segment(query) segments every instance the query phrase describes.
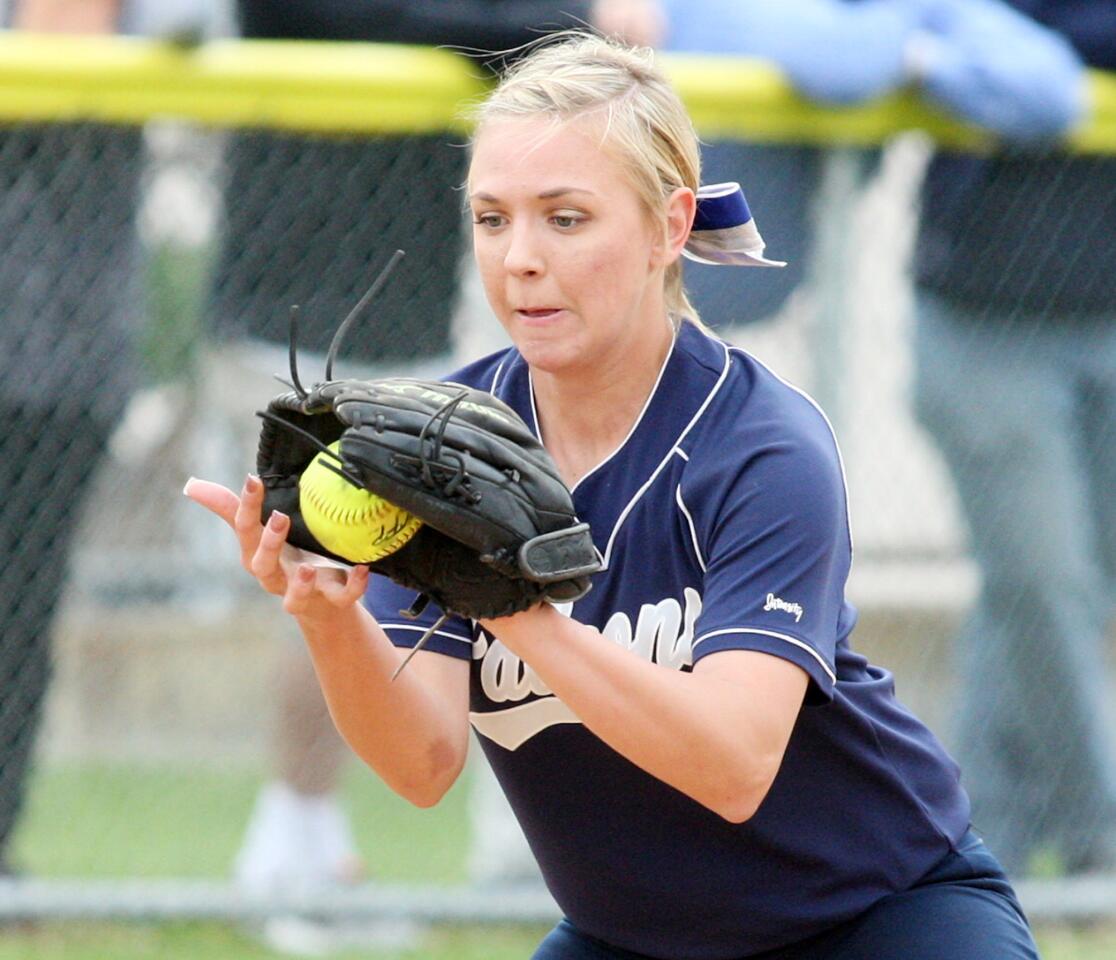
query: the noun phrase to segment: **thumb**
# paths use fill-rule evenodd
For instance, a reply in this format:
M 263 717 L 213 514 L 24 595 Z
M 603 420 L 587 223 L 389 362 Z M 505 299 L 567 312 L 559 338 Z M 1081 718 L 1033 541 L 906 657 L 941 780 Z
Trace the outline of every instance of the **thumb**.
M 214 482 L 190 477 L 183 488 L 183 494 L 209 510 L 235 529 L 235 517 L 240 503 L 239 498 L 234 492 L 223 486 Z

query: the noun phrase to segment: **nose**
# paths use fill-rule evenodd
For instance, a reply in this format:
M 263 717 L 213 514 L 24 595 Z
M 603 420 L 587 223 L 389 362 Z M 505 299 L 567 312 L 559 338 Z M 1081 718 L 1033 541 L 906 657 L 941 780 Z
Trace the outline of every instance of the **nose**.
M 508 244 L 504 258 L 504 265 L 507 272 L 519 276 L 532 276 L 542 273 L 544 268 L 544 260 L 537 235 L 530 224 L 521 221 L 512 225 L 508 233 Z

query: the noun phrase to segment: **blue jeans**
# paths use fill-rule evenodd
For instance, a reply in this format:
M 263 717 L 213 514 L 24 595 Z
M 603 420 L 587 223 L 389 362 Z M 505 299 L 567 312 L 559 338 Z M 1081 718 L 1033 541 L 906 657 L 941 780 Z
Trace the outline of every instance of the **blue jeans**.
M 917 311 L 915 404 L 918 416 L 936 440 L 952 474 L 983 581 L 979 600 L 958 641 L 961 701 L 953 742 L 973 804 L 973 820 L 1010 873 L 1023 872 L 1032 854 L 1043 848 L 1059 853 L 1068 872 L 1116 867 L 1116 730 L 1105 704 L 1105 633 L 1112 606 L 1116 548 L 1116 316 L 1084 320 L 1030 317 L 964 309 L 922 292 Z
M 863 914 L 835 928 L 791 946 L 754 955 L 747 960 L 992 960 L 1038 960 L 1037 950 L 1023 914 L 1000 865 L 976 835 L 970 832 L 958 847 L 912 889 L 886 897 Z M 563 920 L 543 941 L 531 960 L 645 960 L 649 958 L 616 948 L 579 932 L 568 920 Z M 695 941 L 700 942 L 701 929 L 694 929 Z

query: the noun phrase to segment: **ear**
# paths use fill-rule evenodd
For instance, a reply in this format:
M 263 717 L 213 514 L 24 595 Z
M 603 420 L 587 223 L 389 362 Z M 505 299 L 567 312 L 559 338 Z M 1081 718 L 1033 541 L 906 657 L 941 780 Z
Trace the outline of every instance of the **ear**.
M 686 187 L 680 187 L 675 189 L 667 200 L 666 209 L 666 229 L 662 251 L 664 266 L 673 263 L 681 254 L 683 247 L 689 236 L 696 213 L 696 199 L 694 191 Z

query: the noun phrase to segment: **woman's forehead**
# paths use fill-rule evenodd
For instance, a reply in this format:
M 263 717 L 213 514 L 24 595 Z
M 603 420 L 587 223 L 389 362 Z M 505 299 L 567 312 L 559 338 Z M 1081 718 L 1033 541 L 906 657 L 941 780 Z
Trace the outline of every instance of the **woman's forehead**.
M 470 195 L 481 193 L 491 196 L 502 190 L 527 190 L 535 194 L 577 189 L 589 192 L 600 192 L 606 185 L 611 190 L 617 189 L 619 181 L 626 181 L 625 170 L 607 146 L 602 124 L 594 118 L 575 118 L 568 120 L 547 117 L 501 118 L 488 120 L 478 132 L 473 142 L 468 182 Z

